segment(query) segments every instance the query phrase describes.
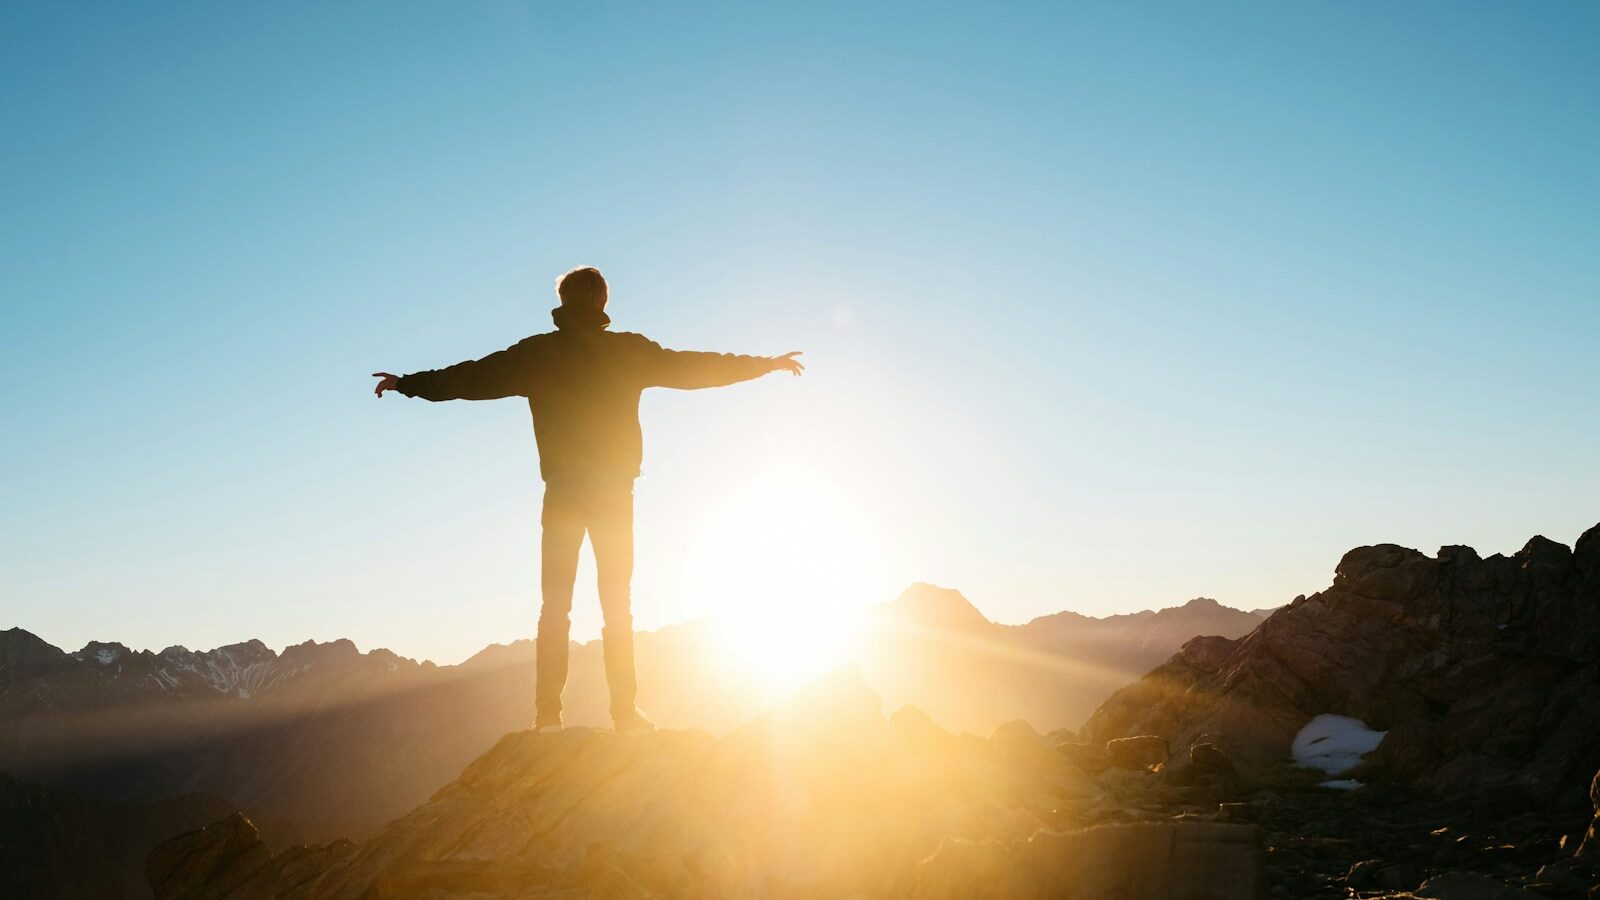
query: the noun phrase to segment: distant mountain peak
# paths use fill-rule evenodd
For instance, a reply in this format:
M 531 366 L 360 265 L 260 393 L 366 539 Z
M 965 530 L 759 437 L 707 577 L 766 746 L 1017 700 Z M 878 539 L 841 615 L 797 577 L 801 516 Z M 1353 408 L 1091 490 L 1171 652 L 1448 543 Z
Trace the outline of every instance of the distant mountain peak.
M 966 598 L 959 591 L 922 582 L 917 582 L 908 587 L 894 600 L 879 609 L 889 617 L 918 625 L 966 630 L 991 628 L 995 625 Z
M 45 649 L 60 652 L 57 648 L 27 630 L 20 627 L 13 627 L 0 632 L 0 650 L 8 651 L 25 648 L 34 650 Z
M 101 665 L 109 665 L 129 655 L 129 648 L 119 643 L 111 642 L 90 641 L 81 650 L 71 655 L 76 659 L 95 662 Z

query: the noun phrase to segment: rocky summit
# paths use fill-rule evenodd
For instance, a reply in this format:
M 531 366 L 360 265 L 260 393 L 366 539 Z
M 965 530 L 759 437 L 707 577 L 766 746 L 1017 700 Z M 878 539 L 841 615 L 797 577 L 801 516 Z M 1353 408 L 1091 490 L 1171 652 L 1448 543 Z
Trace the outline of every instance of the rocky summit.
M 153 853 L 148 871 L 157 897 L 538 897 L 542 896 L 687 897 L 1105 896 L 1103 889 L 1137 875 L 1146 898 L 1257 897 L 1267 871 L 1256 826 L 1203 819 L 1128 821 L 1112 775 L 1096 778 L 1073 764 L 1023 722 L 1003 726 L 988 739 L 946 733 L 912 707 L 884 717 L 878 695 L 847 669 L 720 740 L 693 730 L 624 737 L 589 728 L 509 735 L 426 803 L 359 847 L 292 848 L 272 856 L 239 816 L 177 839 Z

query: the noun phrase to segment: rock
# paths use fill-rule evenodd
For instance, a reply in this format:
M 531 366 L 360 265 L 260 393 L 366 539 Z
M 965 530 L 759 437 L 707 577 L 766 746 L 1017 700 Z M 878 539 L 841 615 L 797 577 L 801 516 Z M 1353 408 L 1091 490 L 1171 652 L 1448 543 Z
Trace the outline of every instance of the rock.
M 1147 794 L 1155 785 L 1155 778 L 1146 770 L 1138 770 L 1122 768 L 1111 768 L 1103 772 L 1095 778 L 1107 791 L 1112 796 L 1120 802 L 1126 802 Z
M 1203 777 L 1237 779 L 1238 773 L 1231 759 L 1226 753 L 1214 744 L 1202 743 L 1190 746 L 1189 753 L 1191 762 L 1197 775 Z
M 1426 873 L 1422 866 L 1406 863 L 1404 864 L 1384 865 L 1376 870 L 1369 879 L 1371 887 L 1382 890 L 1410 890 L 1415 888 L 1424 880 Z
M 1179 746 L 1213 742 L 1247 772 L 1281 764 L 1296 733 L 1315 716 L 1329 714 L 1356 718 L 1388 736 L 1350 778 L 1440 796 L 1471 796 L 1487 807 L 1515 808 L 1529 800 L 1569 808 L 1582 800 L 1574 785 L 1586 783 L 1600 766 L 1600 709 L 1600 525 L 1581 537 L 1573 549 L 1537 536 L 1513 556 L 1480 557 L 1468 548 L 1445 547 L 1433 558 L 1389 543 L 1353 549 L 1340 560 L 1331 587 L 1283 607 L 1240 641 L 1194 639 L 1165 664 L 1106 700 L 1080 731 L 1087 742 L 1156 734 Z
M 989 742 L 996 755 L 1005 763 L 1027 769 L 1048 772 L 1058 772 L 1068 764 L 1063 756 L 1048 744 L 1028 722 L 1015 720 L 998 726 L 990 736 Z
M 1195 797 L 1212 803 L 1241 797 L 1247 792 L 1245 785 L 1232 761 L 1224 751 L 1210 743 L 1200 743 L 1190 747 L 1187 753 L 1173 758 L 1159 771 L 1159 781 L 1163 786 L 1197 792 Z
M 241 814 L 236 813 L 218 822 L 170 840 L 152 851 L 147 864 L 147 876 L 157 900 L 179 900 L 231 894 L 244 899 L 272 896 L 271 885 L 261 882 L 271 861 L 271 855 L 251 822 Z
M 1112 759 L 1102 746 L 1084 743 L 1064 743 L 1055 745 L 1055 750 L 1077 768 L 1089 774 L 1097 774 L 1112 766 Z
M 1597 772 L 1590 784 L 1590 798 L 1594 813 L 1594 818 L 1588 827 L 1575 854 L 1578 858 L 1600 862 L 1600 772 Z
M 1543 885 L 1548 887 L 1550 893 L 1562 893 L 1581 896 L 1591 887 L 1600 883 L 1600 872 L 1578 860 L 1564 859 L 1539 867 L 1531 885 Z
M 1348 870 L 1345 879 L 1346 885 L 1352 889 L 1364 889 L 1370 886 L 1376 873 L 1383 865 L 1382 860 L 1372 859 L 1367 859 L 1354 863 Z
M 1005 843 L 947 840 L 919 866 L 914 897 L 930 900 L 966 898 L 1075 898 L 1136 897 L 1142 900 L 1233 900 L 1258 900 L 1266 891 L 1266 867 L 1261 845 L 1262 833 L 1256 826 L 1189 822 L 1154 822 L 1101 826 L 1069 832 L 1040 832 L 1027 841 Z
M 173 838 L 152 850 L 146 864 L 146 876 L 156 900 L 205 900 L 226 895 L 231 900 L 265 900 L 288 896 L 301 896 L 304 889 L 337 861 L 354 853 L 355 845 L 349 841 L 338 841 L 326 846 L 295 846 L 273 855 L 268 850 L 250 819 L 236 813 L 203 828 Z
M 1059 746 L 1063 744 L 1083 743 L 1078 735 L 1076 731 L 1066 728 L 1058 728 L 1044 735 L 1046 742 L 1053 746 Z
M 1440 874 L 1428 879 L 1414 892 L 1417 897 L 1432 900 L 1526 900 L 1527 895 L 1524 891 L 1483 875 L 1475 873 L 1458 871 Z
M 1143 735 L 1132 737 L 1115 739 L 1105 744 L 1105 750 L 1113 765 L 1127 769 L 1151 769 L 1166 762 L 1169 755 L 1169 748 L 1166 739 L 1153 735 Z

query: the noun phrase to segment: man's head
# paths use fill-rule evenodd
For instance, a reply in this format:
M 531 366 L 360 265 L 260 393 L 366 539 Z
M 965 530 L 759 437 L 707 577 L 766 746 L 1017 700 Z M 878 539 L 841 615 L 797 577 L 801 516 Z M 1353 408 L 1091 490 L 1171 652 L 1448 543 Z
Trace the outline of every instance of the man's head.
M 608 291 L 606 281 L 598 269 L 591 267 L 579 267 L 569 271 L 556 280 L 556 288 L 561 301 L 561 307 L 572 308 L 572 307 L 604 310 L 608 299 Z

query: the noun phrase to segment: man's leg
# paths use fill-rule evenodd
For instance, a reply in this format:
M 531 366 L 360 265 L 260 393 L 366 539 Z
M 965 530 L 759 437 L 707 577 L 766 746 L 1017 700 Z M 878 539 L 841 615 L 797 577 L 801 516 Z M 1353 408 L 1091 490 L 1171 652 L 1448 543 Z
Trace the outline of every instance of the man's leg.
M 612 717 L 619 725 L 637 718 L 636 687 L 631 609 L 631 578 L 633 570 L 633 505 L 632 482 L 596 490 L 590 528 L 590 537 L 596 561 L 599 597 L 604 621 L 602 632 L 605 667 L 610 691 Z
M 536 642 L 536 690 L 537 722 L 541 724 L 557 724 L 562 709 L 561 698 L 568 672 L 570 614 L 579 555 L 585 528 L 581 504 L 568 486 L 547 483 L 543 502 L 541 552 L 541 580 L 542 602 Z

